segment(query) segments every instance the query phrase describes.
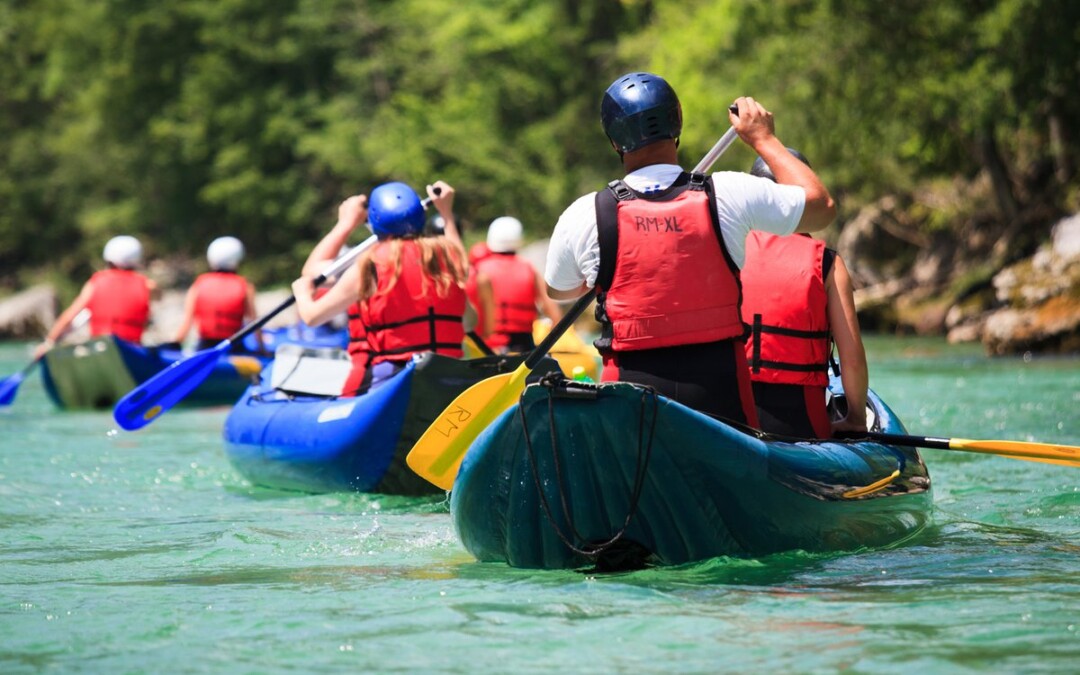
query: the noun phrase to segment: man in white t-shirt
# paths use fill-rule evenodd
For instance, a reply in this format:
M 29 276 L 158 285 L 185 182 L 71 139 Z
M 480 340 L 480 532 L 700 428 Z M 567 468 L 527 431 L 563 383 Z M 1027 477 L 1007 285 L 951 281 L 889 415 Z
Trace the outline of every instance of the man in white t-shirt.
M 630 381 L 655 387 L 660 393 L 703 412 L 756 426 L 757 420 L 743 348 L 744 329 L 739 312 L 739 271 L 745 259 L 745 238 L 751 228 L 783 235 L 822 229 L 835 218 L 835 205 L 826 189 L 810 168 L 790 155 L 774 134 L 773 116 L 751 97 L 737 99 L 738 114 L 728 113 L 739 136 L 769 165 L 778 183 L 740 173 L 720 172 L 709 177 L 688 175 L 677 163 L 677 146 L 682 124 L 681 107 L 673 89 L 660 77 L 647 73 L 628 73 L 609 86 L 601 105 L 601 121 L 612 146 L 620 155 L 627 175 L 601 192 L 584 195 L 568 207 L 560 217 L 550 243 L 545 274 L 550 297 L 571 300 L 596 287 L 598 291 L 597 317 L 604 329 L 597 343 L 605 360 L 602 381 Z

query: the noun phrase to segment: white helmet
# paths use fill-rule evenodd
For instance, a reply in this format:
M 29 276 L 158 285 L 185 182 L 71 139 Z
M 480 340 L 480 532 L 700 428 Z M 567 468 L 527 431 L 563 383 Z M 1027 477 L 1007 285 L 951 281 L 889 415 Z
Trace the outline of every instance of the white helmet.
M 105 261 L 119 268 L 131 269 L 139 265 L 142 259 L 142 248 L 140 243 L 135 237 L 127 235 L 115 236 L 107 242 L 104 248 L 103 257 Z
M 514 217 L 504 216 L 496 219 L 490 224 L 487 235 L 487 245 L 491 252 L 498 253 L 515 252 L 523 245 L 523 227 L 521 222 Z
M 213 240 L 207 250 L 207 260 L 212 270 L 235 271 L 244 256 L 245 251 L 242 243 L 237 238 L 230 236 L 224 236 Z

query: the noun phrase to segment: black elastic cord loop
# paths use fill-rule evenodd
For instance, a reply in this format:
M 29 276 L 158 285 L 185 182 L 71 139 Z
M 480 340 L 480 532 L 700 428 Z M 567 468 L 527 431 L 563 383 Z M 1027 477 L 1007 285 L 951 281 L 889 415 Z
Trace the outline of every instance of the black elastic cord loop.
M 519 397 L 518 410 L 531 470 L 543 512 L 559 539 L 573 552 L 593 560 L 621 539 L 625 534 L 638 508 L 652 450 L 659 410 L 658 393 L 651 387 L 635 384 L 633 386 L 641 391 L 637 456 L 635 464 L 635 477 L 626 518 L 620 528 L 606 541 L 578 546 L 557 523 L 543 488 L 524 410 L 524 390 Z M 553 468 L 562 511 L 571 533 L 577 542 L 586 540 L 577 529 L 571 514 L 562 479 L 558 457 L 557 432 L 554 413 L 554 389 L 565 379 L 558 373 L 543 377 L 539 383 L 547 389 L 549 426 L 552 442 Z M 643 444 L 647 399 L 652 401 L 653 411 L 647 444 Z

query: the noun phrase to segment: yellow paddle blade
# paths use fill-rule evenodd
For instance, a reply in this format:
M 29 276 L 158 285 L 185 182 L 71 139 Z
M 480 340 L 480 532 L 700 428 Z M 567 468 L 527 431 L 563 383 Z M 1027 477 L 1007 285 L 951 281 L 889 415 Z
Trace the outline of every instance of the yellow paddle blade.
M 530 370 L 523 363 L 515 371 L 486 379 L 473 385 L 462 393 L 437 417 L 412 448 L 406 458 L 408 466 L 422 478 L 445 490 L 451 490 L 463 457 L 475 439 L 503 412 L 515 403 L 523 390 Z
M 240 376 L 250 378 L 260 374 L 263 366 L 260 360 L 251 356 L 236 355 L 228 357 L 228 360 Z
M 1080 467 L 1080 447 L 1056 444 L 999 440 L 976 440 L 953 438 L 949 440 L 949 447 L 955 449 L 997 455 L 1076 467 Z

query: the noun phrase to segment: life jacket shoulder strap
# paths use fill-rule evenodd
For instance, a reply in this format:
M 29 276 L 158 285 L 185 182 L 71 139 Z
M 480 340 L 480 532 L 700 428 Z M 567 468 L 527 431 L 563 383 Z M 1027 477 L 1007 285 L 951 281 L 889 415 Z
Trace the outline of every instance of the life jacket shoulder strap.
M 600 289 L 609 288 L 613 281 L 618 249 L 618 202 L 631 200 L 637 197 L 623 180 L 614 180 L 609 183 L 606 189 L 599 191 L 596 196 L 595 205 L 599 254 L 599 265 L 596 286 Z

